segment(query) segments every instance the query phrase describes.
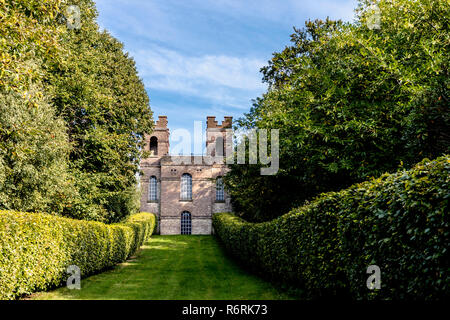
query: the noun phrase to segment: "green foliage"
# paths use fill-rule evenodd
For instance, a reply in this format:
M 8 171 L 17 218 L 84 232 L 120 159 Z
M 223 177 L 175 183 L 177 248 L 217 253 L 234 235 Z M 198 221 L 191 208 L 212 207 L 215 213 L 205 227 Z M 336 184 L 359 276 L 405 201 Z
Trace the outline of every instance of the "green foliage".
M 342 191 L 323 194 L 309 204 L 296 209 L 270 222 L 250 223 L 228 213 L 214 214 L 213 219 L 214 230 L 229 252 L 256 271 L 271 279 L 304 289 L 308 299 L 327 295 L 351 297 L 358 299 L 434 299 L 448 297 L 450 280 L 448 272 L 449 215 L 450 209 L 450 156 L 445 156 L 432 161 L 424 161 L 408 171 L 404 170 L 394 174 L 386 174 L 377 179 L 354 185 Z M 369 291 L 366 286 L 367 276 L 366 272 L 368 265 L 378 265 L 381 269 L 381 290 Z
M 62 30 L 52 22 L 60 2 L 51 0 L 43 1 L 0 1 L 0 155 L 0 208 L 4 209 L 29 211 L 42 210 L 47 212 L 62 213 L 74 193 L 71 183 L 67 164 L 70 147 L 64 122 L 58 119 L 48 97 L 45 93 L 45 73 L 44 62 L 56 58 L 61 47 L 58 40 Z
M 58 21 L 68 5 L 66 1 L 52 0 L 38 1 L 32 0 L 0 1 L 0 103 L 0 209 L 30 211 L 41 210 L 79 219 L 107 222 L 118 222 L 131 213 L 138 212 L 138 193 L 136 177 L 139 170 L 138 166 L 144 144 L 143 134 L 152 130 L 152 113 L 149 106 L 149 100 L 143 84 L 137 73 L 134 61 L 123 51 L 123 45 L 105 31 L 100 32 L 96 20 L 97 14 L 93 0 L 70 1 L 70 5 L 78 5 L 81 10 L 81 30 L 69 30 Z
M 61 4 L 61 0 L 1 0 L 0 5 L 0 90 L 3 94 L 13 91 L 24 94 L 28 100 L 37 99 L 42 95 L 42 91 L 34 92 L 34 95 L 26 94 L 31 84 L 39 84 L 44 78 L 45 74 L 42 69 L 42 62 L 57 59 L 58 53 L 61 49 L 59 38 L 64 29 L 58 25 L 54 23 L 54 19 L 58 12 Z
M 0 258 L 0 299 L 12 299 L 41 290 L 45 290 L 62 284 L 68 279 L 67 266 L 74 265 L 80 267 L 82 278 L 124 261 L 132 255 L 151 235 L 155 228 L 156 219 L 153 214 L 143 213 L 130 216 L 128 220 L 123 223 L 107 225 L 97 222 L 81 221 L 44 214 L 6 211 L 0 211 L 0 247 L 2 251 Z
M 18 93 L 12 93 L 8 95 L 0 95 L 0 160 L 0 208 L 6 208 L 12 210 L 19 208 L 25 211 L 32 211 L 43 210 L 47 212 L 62 213 L 65 207 L 73 196 L 75 191 L 70 183 L 70 177 L 67 164 L 70 147 L 67 138 L 63 121 L 55 117 L 52 107 L 45 100 L 35 101 L 31 107 Z
M 123 50 L 123 45 L 105 31 L 99 32 L 96 21 L 96 10 L 92 0 L 79 0 L 70 3 L 80 7 L 82 16 L 82 28 L 73 32 L 66 32 L 61 41 L 65 48 L 59 64 L 54 64 L 50 70 L 50 79 L 53 101 L 58 113 L 66 122 L 70 140 L 74 146 L 70 154 L 70 163 L 76 178 L 76 186 L 80 187 L 80 194 L 89 195 L 78 198 L 76 203 L 66 210 L 65 214 L 72 217 L 78 217 L 107 222 L 117 222 L 127 215 L 138 210 L 136 205 L 137 183 L 136 179 L 141 151 L 144 145 L 143 134 L 152 130 L 152 113 L 149 107 L 149 100 L 143 84 L 137 73 L 134 61 Z
M 137 192 L 136 179 L 141 152 L 144 143 L 143 138 L 144 132 L 150 132 L 153 124 L 151 111 L 149 107 L 149 100 L 142 81 L 138 77 L 134 61 L 123 50 L 123 45 L 104 31 L 100 33 L 95 19 L 97 15 L 93 1 L 89 0 L 72 1 L 71 4 L 80 6 L 82 18 L 82 29 L 64 33 L 61 42 L 65 49 L 61 54 L 61 59 L 49 67 L 49 79 L 53 101 L 58 114 L 65 120 L 70 140 L 73 144 L 70 156 L 70 166 L 74 173 L 76 186 L 82 196 L 77 198 L 72 206 L 67 208 L 64 214 L 71 217 L 108 222 L 117 222 L 129 214 L 138 210 L 136 203 Z
M 449 24 L 450 6 L 447 0 L 398 0 L 381 0 L 376 2 L 381 11 L 381 29 L 370 30 L 366 24 L 368 17 L 367 8 L 369 1 L 361 3 L 357 20 L 354 24 L 320 20 L 307 22 L 303 30 L 296 29 L 291 38 L 292 44 L 274 55 L 268 66 L 262 69 L 264 79 L 269 85 L 269 90 L 260 98 L 256 100 L 253 108 L 238 125 L 243 128 L 255 128 L 280 129 L 280 172 L 274 177 L 259 177 L 258 166 L 234 166 L 225 182 L 238 214 L 249 220 L 266 220 L 280 215 L 322 192 L 336 191 L 385 172 L 393 172 L 400 167 L 408 168 L 424 158 L 435 158 L 450 151 L 449 73 Z M 246 206 L 253 200 L 252 207 Z

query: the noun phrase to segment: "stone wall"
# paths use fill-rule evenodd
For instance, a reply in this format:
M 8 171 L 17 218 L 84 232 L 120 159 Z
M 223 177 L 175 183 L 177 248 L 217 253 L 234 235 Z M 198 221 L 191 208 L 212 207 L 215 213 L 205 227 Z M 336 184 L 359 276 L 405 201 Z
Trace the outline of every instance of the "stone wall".
M 169 136 L 166 117 L 159 117 L 154 133 L 146 137 L 147 144 L 152 136 L 158 137 L 158 154 L 141 161 L 141 168 L 143 172 L 141 179 L 142 196 L 141 201 L 141 211 L 151 212 L 156 214 L 159 220 L 158 229 L 159 234 L 181 234 L 181 212 L 187 211 L 191 213 L 192 221 L 192 234 L 212 234 L 212 213 L 231 211 L 230 199 L 226 196 L 226 202 L 216 202 L 215 179 L 220 176 L 224 176 L 228 170 L 225 164 L 212 164 L 205 162 L 201 156 L 195 157 L 171 156 L 167 155 L 169 148 L 168 140 Z M 180 200 L 181 186 L 181 176 L 186 173 L 192 175 L 192 200 Z M 149 197 L 149 180 L 151 176 L 156 176 L 158 183 L 159 193 L 158 201 L 150 202 Z M 209 129 L 221 128 L 210 116 L 208 125 Z M 231 125 L 231 118 L 228 117 L 222 125 L 224 130 Z

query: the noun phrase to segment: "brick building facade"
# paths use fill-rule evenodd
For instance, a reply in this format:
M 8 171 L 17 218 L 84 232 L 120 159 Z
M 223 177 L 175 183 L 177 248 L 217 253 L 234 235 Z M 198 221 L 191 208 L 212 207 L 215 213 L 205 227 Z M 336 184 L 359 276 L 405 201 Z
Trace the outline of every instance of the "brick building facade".
M 158 217 L 158 231 L 162 234 L 212 234 L 212 215 L 217 212 L 231 211 L 230 199 L 224 192 L 221 177 L 227 173 L 227 166 L 222 162 L 211 163 L 210 158 L 202 156 L 175 156 L 169 155 L 169 130 L 167 126 L 168 122 L 166 116 L 160 116 L 151 135 L 146 136 L 146 150 L 150 151 L 150 157 L 141 160 L 141 167 L 143 174 L 141 181 L 142 190 L 141 211 L 156 213 Z M 206 141 L 207 155 L 215 156 L 219 153 L 224 156 L 226 147 L 226 129 L 231 128 L 232 122 L 232 117 L 227 117 L 219 126 L 214 117 L 207 117 Z

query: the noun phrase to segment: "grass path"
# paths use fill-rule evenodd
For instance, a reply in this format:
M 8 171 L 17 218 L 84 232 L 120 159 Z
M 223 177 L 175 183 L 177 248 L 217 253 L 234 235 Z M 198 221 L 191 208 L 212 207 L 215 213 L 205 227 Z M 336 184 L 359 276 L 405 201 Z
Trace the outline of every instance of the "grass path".
M 111 270 L 90 277 L 81 281 L 82 290 L 69 290 L 65 288 L 60 288 L 53 291 L 34 294 L 31 299 L 145 299 L 151 300 L 208 299 L 226 300 L 231 299 L 290 299 L 288 295 L 279 291 L 269 283 L 245 271 L 226 256 L 214 237 L 210 236 L 153 236 L 149 242 L 144 246 L 136 258 L 120 265 Z

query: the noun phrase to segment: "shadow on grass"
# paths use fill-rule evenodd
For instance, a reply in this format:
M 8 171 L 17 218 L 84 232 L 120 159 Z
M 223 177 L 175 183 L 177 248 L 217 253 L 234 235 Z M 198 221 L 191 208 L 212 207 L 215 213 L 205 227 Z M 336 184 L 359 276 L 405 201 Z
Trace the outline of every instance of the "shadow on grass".
M 136 258 L 127 261 L 106 272 L 89 277 L 81 281 L 81 290 L 70 290 L 66 288 L 61 288 L 48 292 L 34 294 L 30 298 L 47 300 L 66 299 L 138 300 L 178 300 L 182 299 L 195 300 L 253 300 L 292 299 L 293 297 L 259 277 L 248 272 L 227 256 L 214 237 L 210 236 L 180 236 L 153 236 L 147 244 L 142 247 Z

